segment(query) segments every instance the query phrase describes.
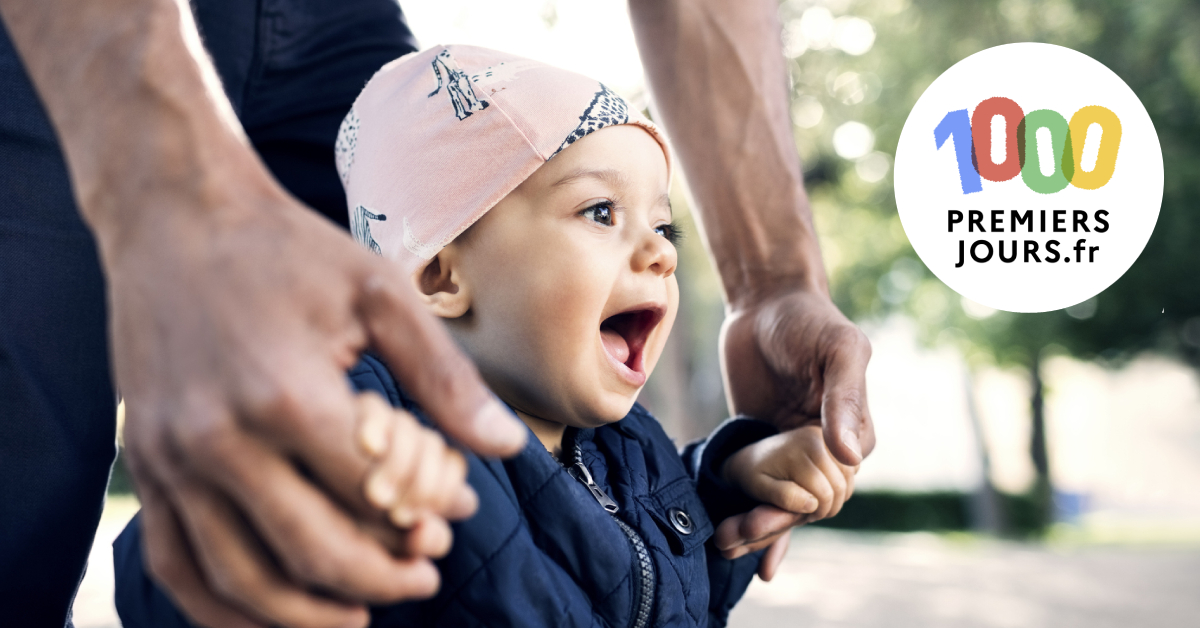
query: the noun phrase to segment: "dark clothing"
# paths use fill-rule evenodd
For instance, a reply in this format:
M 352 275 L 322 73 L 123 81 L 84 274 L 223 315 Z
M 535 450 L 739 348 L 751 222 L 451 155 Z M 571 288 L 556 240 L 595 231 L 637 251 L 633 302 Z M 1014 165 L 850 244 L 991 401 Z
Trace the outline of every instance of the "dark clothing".
M 104 285 L 91 235 L 76 212 L 66 168 L 53 131 L 6 35 L 0 30 L 0 624 L 15 627 L 64 625 L 101 513 L 110 466 L 115 456 L 115 401 L 109 374 Z
M 478 512 L 467 521 L 455 523 L 453 549 L 438 565 L 443 581 L 436 598 L 375 609 L 372 627 L 397 628 L 413 626 L 549 628 L 639 626 L 663 628 L 722 626 L 758 568 L 760 552 L 731 561 L 723 559 L 708 541 L 714 530 L 710 512 L 723 518 L 731 504 L 755 505 L 737 497 L 741 493 L 719 482 L 715 471 L 733 451 L 776 432 L 772 426 L 747 419 L 734 419 L 720 426 L 709 439 L 687 446 L 681 455 L 650 413 L 637 404 L 622 421 L 596 429 L 567 429 L 561 466 L 531 433 L 525 450 L 510 460 L 481 459 L 468 453 L 469 481 L 481 499 Z M 114 545 L 118 609 L 125 628 L 185 628 L 190 627 L 148 578 L 142 562 L 139 523 L 135 518 Z M 400 390 L 381 362 L 367 356 L 349 373 L 355 389 L 374 391 L 426 421 L 419 408 Z
M 115 453 L 115 397 L 109 370 L 104 283 L 92 237 L 78 215 L 58 140 L 2 24 L 0 24 L 0 616 L 6 628 L 63 626 L 84 567 L 102 506 L 107 478 Z M 383 63 L 417 49 L 395 0 L 192 0 L 201 30 L 229 96 L 252 141 L 273 173 L 296 197 L 343 225 L 347 224 L 343 192 L 335 169 L 333 148 L 339 123 L 366 82 Z
M 251 141 L 277 179 L 295 196 L 342 226 L 348 225 L 345 195 L 335 167 L 333 147 L 340 124 L 366 82 L 385 63 L 418 49 L 396 0 L 193 0 L 198 26 L 231 101 Z

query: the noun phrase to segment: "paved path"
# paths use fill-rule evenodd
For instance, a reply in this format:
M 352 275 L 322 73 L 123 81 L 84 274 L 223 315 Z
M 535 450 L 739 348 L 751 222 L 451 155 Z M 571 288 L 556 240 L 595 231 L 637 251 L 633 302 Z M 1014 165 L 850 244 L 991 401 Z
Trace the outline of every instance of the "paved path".
M 731 628 L 975 628 L 1178 628 L 1200 626 L 1200 547 L 1175 548 L 1147 546 L 1123 547 L 1088 546 L 1068 549 L 929 534 L 875 535 L 813 529 L 796 531 L 788 557 L 773 583 L 755 582 L 731 618 Z M 134 499 L 111 499 L 97 536 L 90 566 L 74 608 L 77 628 L 120 628 L 112 604 L 111 542 L 137 507 Z
M 786 563 L 772 583 L 755 582 L 731 618 L 732 628 L 785 627 L 826 628 L 993 628 L 1172 628 L 1200 626 L 1200 548 L 1086 546 L 1065 548 L 923 534 L 868 535 L 817 530 L 796 531 Z

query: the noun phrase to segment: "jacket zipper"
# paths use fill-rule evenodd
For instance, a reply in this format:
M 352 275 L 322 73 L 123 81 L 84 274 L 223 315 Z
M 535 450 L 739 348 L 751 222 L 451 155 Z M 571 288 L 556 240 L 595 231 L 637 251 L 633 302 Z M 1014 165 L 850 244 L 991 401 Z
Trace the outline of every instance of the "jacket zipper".
M 641 577 L 635 588 L 637 594 L 636 611 L 631 628 L 645 628 L 649 623 L 654 599 L 654 575 L 652 561 L 644 542 L 634 529 L 616 516 L 619 507 L 595 482 L 581 458 L 581 449 L 574 434 L 570 437 L 574 442 L 573 455 L 569 465 L 564 465 L 570 475 L 582 483 L 606 512 L 611 516 L 626 536 L 638 564 L 635 572 Z

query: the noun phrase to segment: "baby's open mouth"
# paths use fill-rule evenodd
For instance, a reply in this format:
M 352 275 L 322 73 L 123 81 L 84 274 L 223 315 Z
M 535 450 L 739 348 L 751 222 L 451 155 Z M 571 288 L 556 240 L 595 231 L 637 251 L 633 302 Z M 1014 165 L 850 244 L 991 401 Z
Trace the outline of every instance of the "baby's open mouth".
M 637 307 L 611 316 L 601 322 L 600 328 L 602 344 L 609 355 L 635 373 L 644 373 L 643 353 L 646 341 L 650 333 L 664 317 L 665 309 L 657 305 Z

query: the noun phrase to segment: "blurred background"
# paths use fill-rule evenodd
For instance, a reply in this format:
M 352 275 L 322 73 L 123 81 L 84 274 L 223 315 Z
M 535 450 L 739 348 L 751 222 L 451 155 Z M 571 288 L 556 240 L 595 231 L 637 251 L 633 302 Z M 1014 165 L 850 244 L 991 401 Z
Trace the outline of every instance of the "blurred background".
M 792 90 L 794 129 L 835 302 L 869 334 L 875 351 L 868 373 L 869 400 L 879 445 L 860 470 L 857 493 L 836 519 L 795 532 L 788 560 L 774 583 L 756 582 L 733 616 L 733 626 L 1122 626 L 1180 626 L 1200 623 L 1200 393 L 1200 75 L 1200 4 L 1182 0 L 975 0 L 785 0 L 779 7 Z M 892 159 L 902 125 L 915 101 L 940 73 L 966 56 L 994 45 L 1023 41 L 1053 42 L 1086 53 L 1118 73 L 1141 98 L 1159 133 L 1166 173 L 1163 205 L 1154 235 L 1133 268 L 1099 296 L 1063 311 L 1010 315 L 963 299 L 934 278 L 912 251 L 897 216 L 891 182 Z M 422 46 L 465 42 L 502 49 L 591 74 L 653 116 L 624 0 L 405 0 L 402 5 Z M 717 334 L 724 314 L 719 285 L 698 236 L 684 241 L 679 272 L 683 305 L 666 353 L 642 397 L 675 437 L 684 441 L 704 434 L 727 415 L 717 355 Z M 137 507 L 128 480 L 118 464 L 91 564 L 76 605 L 75 624 L 81 628 L 118 626 L 111 602 L 111 542 Z M 694 234 L 684 182 L 676 172 L 674 207 L 687 233 Z

